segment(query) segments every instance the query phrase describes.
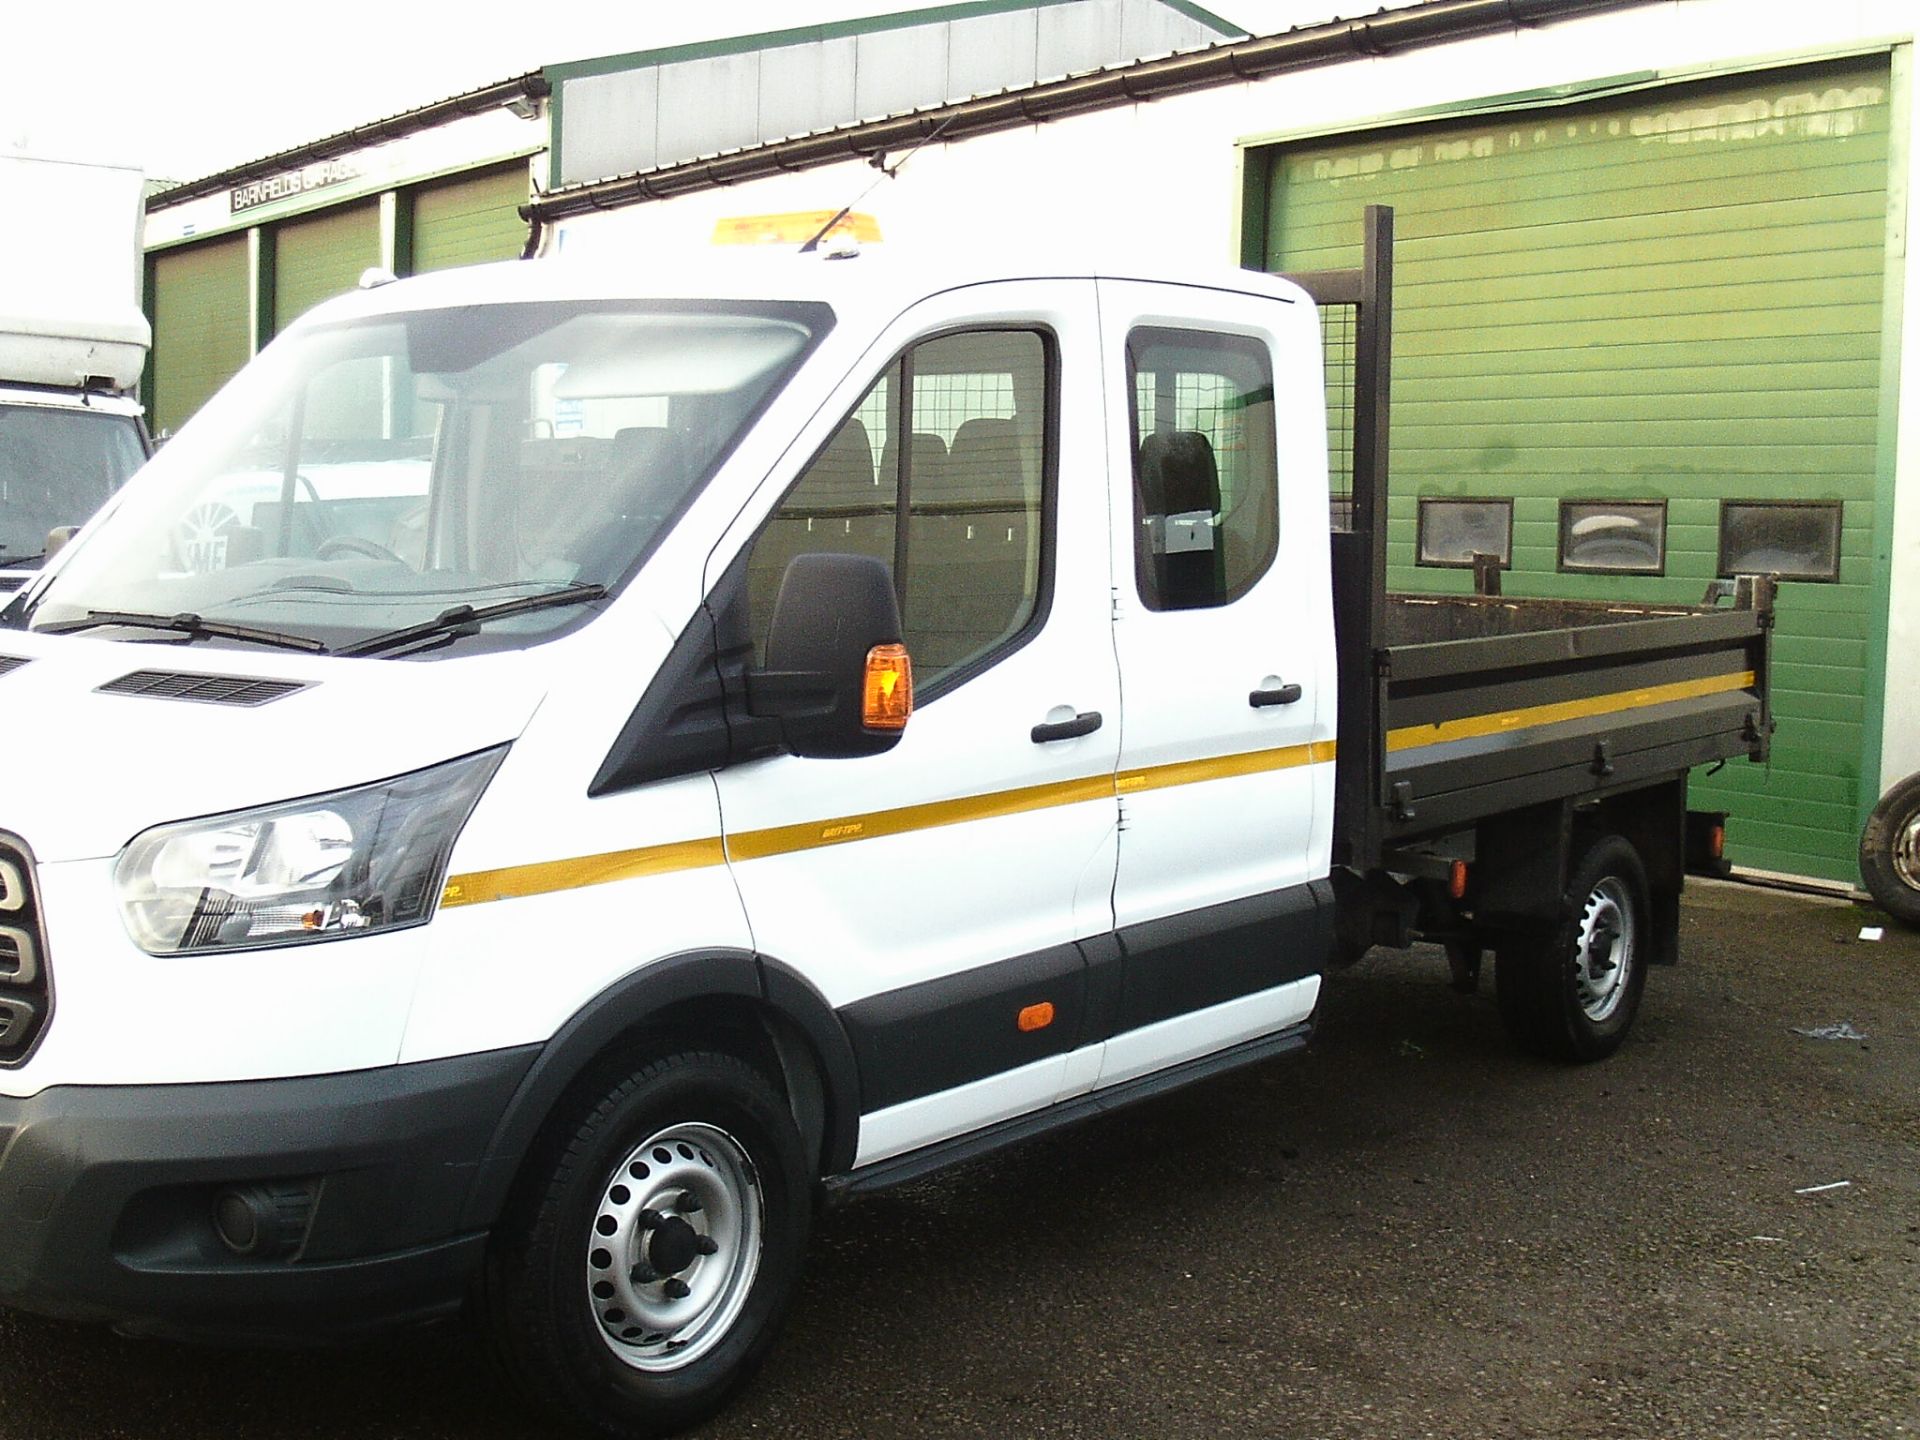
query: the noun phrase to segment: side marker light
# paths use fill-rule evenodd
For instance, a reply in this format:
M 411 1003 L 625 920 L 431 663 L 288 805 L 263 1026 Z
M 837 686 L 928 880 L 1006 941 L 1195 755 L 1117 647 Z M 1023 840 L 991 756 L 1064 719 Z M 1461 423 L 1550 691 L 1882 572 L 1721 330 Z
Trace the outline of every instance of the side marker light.
M 1467 889 L 1469 868 L 1466 861 L 1456 860 L 1451 863 L 1448 891 L 1451 898 L 1458 900 L 1463 898 Z
M 1048 1027 L 1055 1019 L 1055 1008 L 1052 1002 L 1041 1002 L 1025 1007 L 1019 1011 L 1017 1019 L 1018 1029 L 1022 1032 L 1032 1032 Z

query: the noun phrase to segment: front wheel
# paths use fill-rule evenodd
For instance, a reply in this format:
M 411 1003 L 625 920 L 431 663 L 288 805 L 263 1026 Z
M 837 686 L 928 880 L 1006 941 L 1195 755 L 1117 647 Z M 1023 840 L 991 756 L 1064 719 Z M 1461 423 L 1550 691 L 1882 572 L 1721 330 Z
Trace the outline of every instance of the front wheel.
M 1893 786 L 1874 808 L 1862 836 L 1859 859 L 1863 881 L 1876 902 L 1891 916 L 1909 926 L 1920 927 L 1920 775 L 1914 775 Z
M 800 1139 L 782 1097 L 759 1071 L 730 1055 L 691 1052 L 661 1059 L 620 1080 L 592 1102 L 560 1116 L 533 1158 L 489 1262 L 485 1295 L 486 1318 L 506 1365 L 536 1402 L 572 1415 L 598 1433 L 627 1440 L 681 1430 L 714 1412 L 765 1357 L 797 1281 L 812 1206 Z
M 1523 1047 L 1557 1060 L 1584 1061 L 1600 1060 L 1618 1048 L 1635 1019 L 1644 987 L 1651 940 L 1651 910 L 1644 868 L 1633 846 L 1621 836 L 1607 835 L 1593 841 L 1577 863 L 1562 902 L 1562 917 L 1557 924 L 1507 942 L 1498 949 L 1495 982 L 1500 1011 L 1508 1030 Z

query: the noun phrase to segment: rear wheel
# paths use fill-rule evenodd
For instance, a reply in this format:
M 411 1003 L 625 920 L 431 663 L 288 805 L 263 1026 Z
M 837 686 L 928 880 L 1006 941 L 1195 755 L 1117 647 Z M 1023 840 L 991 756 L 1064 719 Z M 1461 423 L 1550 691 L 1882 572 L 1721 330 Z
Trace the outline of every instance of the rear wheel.
M 1876 902 L 1891 916 L 1909 926 L 1920 927 L 1920 774 L 1907 778 L 1889 790 L 1872 812 L 1860 842 L 1860 867 L 1864 883 Z
M 713 1413 L 762 1361 L 793 1292 L 810 1218 L 811 1197 L 799 1137 L 780 1093 L 757 1070 L 730 1055 L 690 1053 L 666 1057 L 629 1075 L 583 1106 L 561 1116 L 533 1160 L 489 1263 L 485 1300 L 488 1322 L 503 1360 L 535 1402 L 568 1413 L 603 1435 L 625 1437 L 671 1434 Z
M 1651 912 L 1644 868 L 1630 842 L 1610 834 L 1592 841 L 1575 866 L 1557 923 L 1502 944 L 1496 963 L 1496 990 L 1503 1021 L 1522 1046 L 1551 1058 L 1580 1062 L 1601 1059 L 1617 1049 L 1637 1016 L 1651 944 Z

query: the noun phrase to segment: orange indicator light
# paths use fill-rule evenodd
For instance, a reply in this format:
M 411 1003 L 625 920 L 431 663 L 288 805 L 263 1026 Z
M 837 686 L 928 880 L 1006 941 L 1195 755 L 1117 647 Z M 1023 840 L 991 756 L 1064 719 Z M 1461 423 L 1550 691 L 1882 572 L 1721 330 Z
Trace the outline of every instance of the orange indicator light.
M 1710 850 L 1712 858 L 1717 861 L 1724 858 L 1725 825 L 1716 825 L 1712 828 L 1710 840 Z
M 1052 1003 L 1043 1001 L 1023 1008 L 1019 1011 L 1017 1021 L 1018 1029 L 1023 1032 L 1031 1032 L 1045 1028 L 1051 1024 L 1055 1017 L 1055 1008 Z
M 1449 896 L 1457 900 L 1463 898 L 1466 892 L 1468 881 L 1468 863 L 1459 859 L 1452 862 L 1449 877 Z
M 863 695 L 863 724 L 872 730 L 903 730 L 913 707 L 911 662 L 906 648 L 899 644 L 883 644 L 870 649 L 866 662 Z

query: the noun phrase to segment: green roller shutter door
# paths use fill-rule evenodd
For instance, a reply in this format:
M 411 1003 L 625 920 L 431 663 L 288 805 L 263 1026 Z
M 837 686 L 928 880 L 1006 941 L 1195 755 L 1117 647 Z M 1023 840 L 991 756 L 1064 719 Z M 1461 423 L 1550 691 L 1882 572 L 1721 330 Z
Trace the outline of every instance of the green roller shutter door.
M 528 201 L 528 172 L 524 161 L 511 166 L 420 188 L 413 195 L 413 272 L 518 258 L 527 238 L 527 223 L 518 216 L 518 208 Z
M 321 302 L 356 288 L 363 271 L 380 263 L 381 253 L 378 201 L 367 201 L 330 209 L 313 216 L 281 222 L 273 230 L 274 278 L 273 311 L 275 334 L 284 330 L 298 317 Z
M 1467 574 L 1413 565 L 1417 496 L 1514 497 L 1512 592 L 1696 603 L 1715 574 L 1721 499 L 1844 501 L 1838 583 L 1784 582 L 1774 648 L 1778 730 L 1771 767 L 1737 764 L 1692 785 L 1692 804 L 1733 810 L 1735 860 L 1756 867 L 1843 880 L 1854 877 L 1869 645 L 1888 174 L 1888 68 L 1884 60 L 1774 72 L 1569 106 L 1379 132 L 1277 151 L 1268 177 L 1267 266 L 1303 270 L 1357 264 L 1362 206 L 1377 201 L 1395 205 L 1398 242 L 1389 584 L 1402 589 L 1468 589 Z M 1558 501 L 1669 499 L 1664 576 L 1601 576 L 1558 573 Z
M 175 432 L 250 356 L 247 243 L 244 237 L 233 237 L 163 251 L 153 257 L 153 393 L 150 398 L 150 421 L 156 433 Z

